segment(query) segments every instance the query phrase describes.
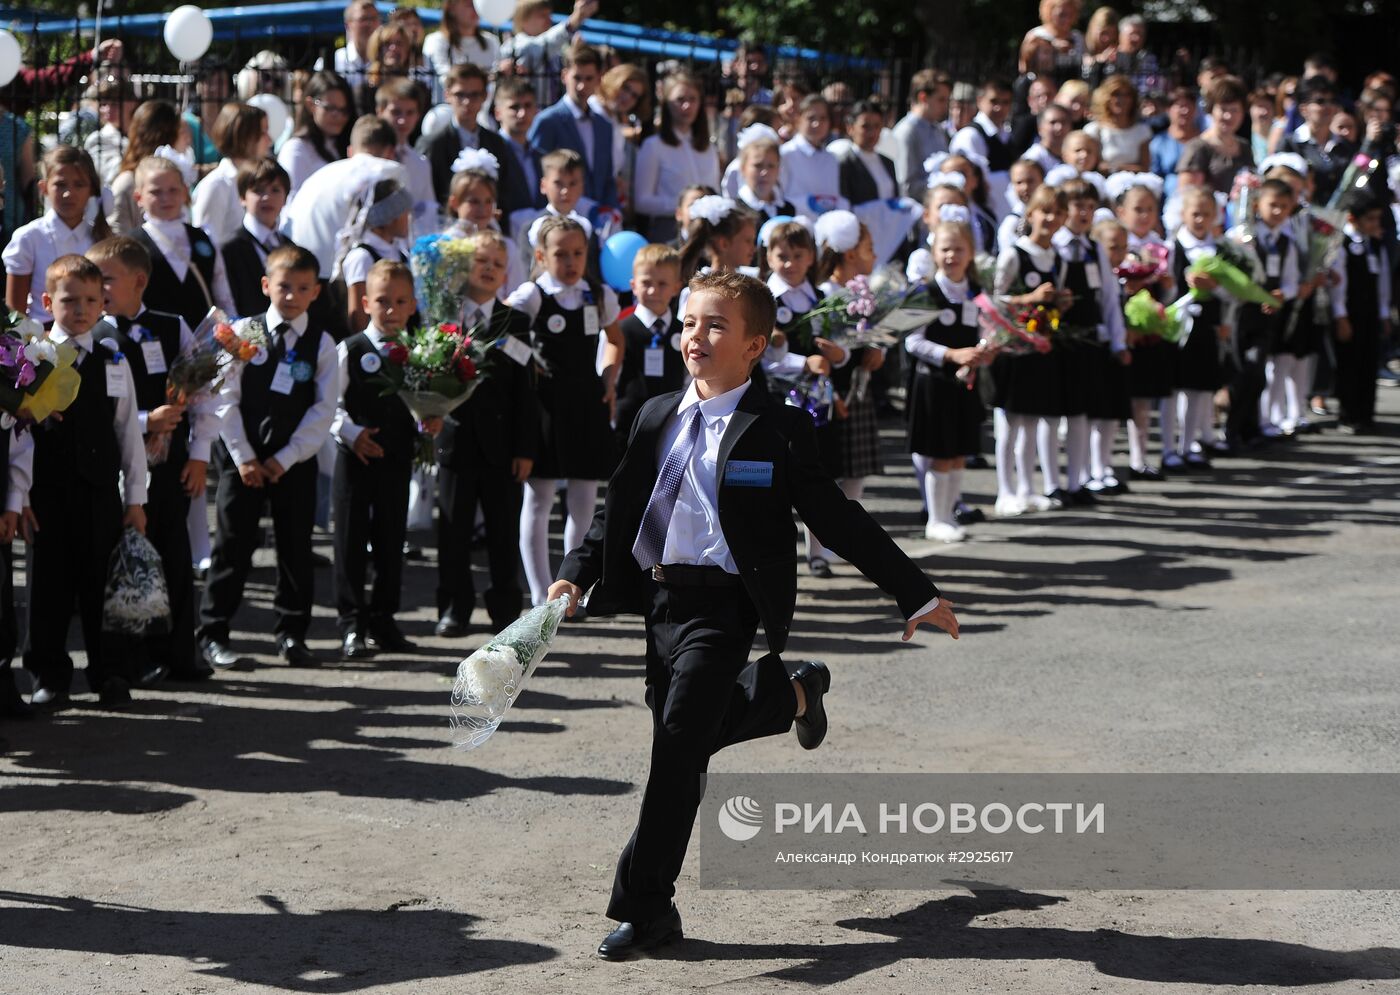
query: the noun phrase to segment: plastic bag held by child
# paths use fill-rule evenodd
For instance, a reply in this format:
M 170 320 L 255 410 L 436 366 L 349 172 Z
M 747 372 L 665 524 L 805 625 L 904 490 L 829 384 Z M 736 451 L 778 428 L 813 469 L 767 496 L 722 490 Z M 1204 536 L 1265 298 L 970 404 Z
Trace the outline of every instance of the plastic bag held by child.
M 102 625 L 104 631 L 136 636 L 161 633 L 168 630 L 170 622 L 170 605 L 167 586 L 158 552 L 148 539 L 133 528 L 127 527 L 109 559 L 109 576 L 105 592 Z

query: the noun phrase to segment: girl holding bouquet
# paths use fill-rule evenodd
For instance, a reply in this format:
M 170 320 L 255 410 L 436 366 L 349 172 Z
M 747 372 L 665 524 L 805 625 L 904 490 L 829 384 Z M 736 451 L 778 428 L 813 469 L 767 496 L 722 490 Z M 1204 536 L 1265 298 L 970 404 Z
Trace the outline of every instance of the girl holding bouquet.
M 1147 463 L 1151 409 L 1171 397 L 1173 390 L 1173 353 L 1170 345 L 1156 338 L 1135 338 L 1130 335 L 1131 364 L 1128 369 L 1131 416 L 1128 421 L 1130 476 L 1136 480 L 1161 480 L 1162 472 Z M 1151 174 L 1115 173 L 1106 180 L 1119 219 L 1127 230 L 1129 252 L 1145 263 L 1167 252 L 1161 234 L 1160 197 L 1161 180 Z M 1164 270 L 1160 274 L 1128 277 L 1123 296 L 1124 301 L 1142 287 L 1152 286 L 1153 296 L 1163 303 L 1171 275 Z
M 1033 354 L 998 357 L 992 367 L 996 392 L 996 462 L 998 486 L 997 515 L 1004 517 L 1019 515 L 1028 510 L 1047 510 L 1055 506 L 1048 495 L 1030 493 L 1037 420 L 1060 417 L 1061 388 L 1057 362 L 1050 354 Z M 1057 324 L 1055 312 L 1069 307 L 1071 295 L 1063 289 L 1064 265 L 1053 244 L 1053 237 L 1065 222 L 1069 206 L 1063 192 L 1043 185 L 1032 194 L 1025 211 L 1022 234 L 998 255 L 994 292 L 1017 313 L 1026 312 L 1039 324 Z M 1050 460 L 1058 460 L 1057 452 L 1042 452 L 1042 474 L 1047 487 L 1054 476 L 1046 470 Z
M 618 322 L 619 309 L 614 292 L 586 275 L 589 238 L 582 225 L 568 217 L 546 216 L 538 231 L 535 261 L 544 272 L 512 293 L 506 303 L 531 318 L 531 340 L 544 368 L 536 383 L 541 419 L 539 454 L 528 483 L 521 515 L 521 552 L 534 606 L 543 604 L 553 575 L 549 564 L 548 525 L 558 483 L 566 481 L 567 518 L 564 537 L 565 553 L 580 543 L 593 516 L 600 481 L 609 478 L 617 458 L 615 437 L 611 427 L 616 401 L 616 383 L 624 342 Z
M 1178 353 L 1175 366 L 1175 396 L 1162 410 L 1181 419 L 1179 436 L 1172 432 L 1165 417 L 1162 426 L 1164 471 L 1186 468 L 1209 469 L 1210 463 L 1205 447 L 1213 438 L 1214 394 L 1224 383 L 1220 360 L 1220 340 L 1228 340 L 1229 330 L 1223 319 L 1223 306 L 1214 279 L 1205 274 L 1189 274 L 1186 269 L 1200 258 L 1219 254 L 1213 231 L 1220 212 L 1211 190 L 1192 185 L 1181 192 L 1182 225 L 1172 241 L 1170 263 L 1175 295 L 1184 294 L 1188 289 L 1208 292 L 1210 296 L 1189 305 L 1192 325 L 1190 334 Z
M 833 419 L 823 431 L 828 434 L 823 454 L 828 469 L 848 498 L 858 502 L 863 494 L 865 477 L 881 472 L 876 405 L 869 389 L 869 375 L 882 367 L 885 357 L 883 348 L 868 345 L 849 350 L 835 343 L 834 347 L 842 354 L 833 360 L 832 378 L 834 394 Z M 814 278 L 818 281 L 817 291 L 825 299 L 842 292 L 856 276 L 870 276 L 875 260 L 872 235 L 850 211 L 837 210 L 821 215 L 815 225 L 815 238 L 819 253 Z M 830 578 L 829 551 L 808 527 L 807 546 L 809 569 L 814 576 Z M 866 371 L 866 377 L 856 377 L 857 371 Z
M 909 394 L 908 442 L 929 512 L 925 538 L 951 543 L 967 538 L 956 517 L 967 453 L 978 451 L 985 411 L 975 387 L 957 376 L 964 367 L 973 369 L 984 360 L 977 305 L 972 302 L 981 292 L 972 269 L 976 245 L 966 209 L 948 208 L 932 229 L 929 254 L 935 270 L 927 285 L 931 305 L 937 308 L 935 320 L 910 334 L 903 344 L 913 360 L 913 374 Z

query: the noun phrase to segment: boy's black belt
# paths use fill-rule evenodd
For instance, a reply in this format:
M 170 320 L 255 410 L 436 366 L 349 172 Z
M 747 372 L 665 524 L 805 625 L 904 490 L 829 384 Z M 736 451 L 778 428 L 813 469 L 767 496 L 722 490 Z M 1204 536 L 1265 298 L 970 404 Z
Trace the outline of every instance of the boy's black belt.
M 739 587 L 742 583 L 740 576 L 729 572 L 720 567 L 708 565 L 674 564 L 665 565 L 657 564 L 651 568 L 652 579 L 661 585 L 683 587 L 707 587 L 720 588 Z

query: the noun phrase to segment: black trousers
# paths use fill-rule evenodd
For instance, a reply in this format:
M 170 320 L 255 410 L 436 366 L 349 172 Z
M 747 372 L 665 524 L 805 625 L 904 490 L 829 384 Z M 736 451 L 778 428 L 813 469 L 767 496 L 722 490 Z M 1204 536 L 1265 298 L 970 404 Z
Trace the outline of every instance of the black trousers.
M 8 670 L 18 646 L 18 628 L 15 608 L 12 569 L 12 543 L 0 544 L 0 669 L 7 671 L 0 680 L 9 679 Z
M 461 470 L 438 466 L 438 582 L 436 595 L 439 618 L 449 616 L 463 625 L 468 625 L 475 606 L 475 590 L 472 576 L 470 548 L 478 505 L 484 516 L 490 585 L 483 598 L 492 625 L 499 630 L 518 618 L 522 602 L 520 578 L 519 525 L 523 494 L 522 485 L 511 477 L 508 468 L 482 466 Z
M 317 471 L 315 459 L 306 460 L 286 470 L 279 482 L 257 489 L 245 487 L 232 460 L 221 456 L 221 473 L 216 499 L 216 533 L 211 552 L 211 563 L 200 611 L 199 639 L 227 642 L 231 620 L 240 605 L 254 552 L 260 541 L 259 521 L 265 507 L 270 507 L 277 558 L 274 635 L 305 636 L 310 621 L 314 592 L 314 570 L 311 539 L 314 521 Z
M 75 607 L 79 615 L 88 664 L 88 679 L 91 689 L 98 690 L 113 676 L 131 680 L 134 675 L 130 638 L 102 632 L 101 619 L 110 558 L 121 534 L 122 505 L 116 484 L 98 489 L 86 481 L 73 480 L 60 493 L 46 487 L 41 494 L 30 492 L 38 529 L 29 550 L 27 635 L 23 663 L 43 687 L 62 692 L 70 688 L 74 665 L 66 650 L 67 633 Z
M 167 463 L 152 468 L 148 485 L 147 518 L 147 537 L 160 555 L 171 605 L 171 621 L 168 633 L 147 637 L 145 648 L 152 662 L 163 665 L 175 674 L 191 671 L 195 666 L 198 653 L 194 634 L 197 608 L 187 519 L 190 501 L 179 479 L 184 463 Z
M 1242 320 L 1237 335 L 1233 374 L 1229 384 L 1230 405 L 1226 425 L 1227 434 L 1233 441 L 1248 442 L 1260 437 L 1260 400 L 1266 385 L 1265 365 L 1267 356 L 1266 337 L 1261 330 L 1250 329 Z
M 367 631 L 382 621 L 389 621 L 399 609 L 404 558 L 403 554 L 412 470 L 412 460 L 371 459 L 367 464 L 338 446 L 332 489 L 332 503 L 334 520 L 335 592 L 339 625 L 343 634 L 352 630 Z M 366 602 L 367 543 L 372 550 L 374 572 L 372 591 Z
M 1337 341 L 1335 345 L 1336 355 L 1335 391 L 1339 403 L 1339 419 L 1343 424 L 1366 425 L 1374 420 L 1377 388 L 1376 377 L 1380 361 L 1380 326 L 1373 320 L 1368 321 L 1352 316 L 1352 339 L 1348 342 Z
M 655 587 L 647 620 L 647 702 L 653 717 L 651 764 L 637 825 L 619 858 L 607 916 L 619 921 L 645 922 L 669 910 L 703 791 L 709 758 L 725 746 L 790 730 L 796 710 L 796 698 L 787 673 L 777 655 L 769 654 L 750 664 L 748 659 L 759 618 L 744 588 L 659 587 Z

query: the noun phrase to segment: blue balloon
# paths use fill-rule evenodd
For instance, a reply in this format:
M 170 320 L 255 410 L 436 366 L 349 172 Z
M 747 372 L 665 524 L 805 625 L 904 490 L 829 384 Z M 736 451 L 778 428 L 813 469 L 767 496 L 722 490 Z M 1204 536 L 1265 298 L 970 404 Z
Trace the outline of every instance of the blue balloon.
M 631 231 L 622 231 L 611 236 L 604 244 L 600 253 L 600 263 L 602 275 L 609 287 L 620 292 L 629 289 L 633 271 L 633 262 L 640 249 L 647 244 L 647 239 L 639 233 Z

